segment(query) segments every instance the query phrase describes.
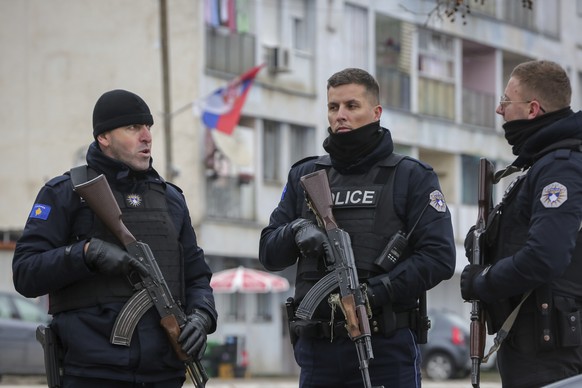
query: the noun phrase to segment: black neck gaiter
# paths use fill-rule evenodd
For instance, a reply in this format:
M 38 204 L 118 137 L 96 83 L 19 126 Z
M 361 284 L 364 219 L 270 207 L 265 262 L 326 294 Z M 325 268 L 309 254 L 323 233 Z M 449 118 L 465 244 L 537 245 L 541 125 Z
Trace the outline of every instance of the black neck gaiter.
M 528 139 L 542 128 L 552 123 L 572 114 L 572 110 L 568 107 L 560 110 L 548 113 L 533 119 L 524 119 L 509 121 L 502 126 L 505 132 L 505 138 L 512 147 L 512 153 L 515 155 L 520 155 L 521 149 Z
M 377 121 L 345 133 L 333 133 L 329 127 L 328 130 L 329 136 L 323 141 L 323 148 L 329 153 L 331 158 L 345 165 L 353 164 L 369 154 L 372 150 L 376 148 L 384 136 L 384 132 L 380 126 L 380 122 Z

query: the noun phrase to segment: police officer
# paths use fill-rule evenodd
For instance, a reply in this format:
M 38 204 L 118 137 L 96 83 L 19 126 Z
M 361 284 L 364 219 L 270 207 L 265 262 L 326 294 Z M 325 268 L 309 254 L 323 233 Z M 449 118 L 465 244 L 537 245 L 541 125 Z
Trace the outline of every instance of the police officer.
M 507 170 L 526 171 L 510 185 L 501 202 L 495 209 L 486 236 L 489 263 L 485 266 L 466 265 L 461 277 L 461 290 L 464 300 L 480 300 L 485 302 L 490 319 L 489 331 L 509 332 L 498 352 L 497 362 L 504 388 L 538 387 L 582 372 L 582 345 L 580 308 L 582 300 L 582 247 L 580 229 L 582 218 L 582 112 L 573 112 L 570 107 L 571 91 L 570 81 L 564 69 L 554 62 L 540 60 L 526 62 L 516 66 L 512 72 L 496 112 L 503 116 L 505 136 L 517 158 Z M 512 311 L 517 311 L 517 317 L 513 324 L 507 318 Z
M 333 212 L 339 226 L 350 235 L 360 282 L 366 285 L 372 312 L 370 320 L 374 358 L 369 368 L 372 384 L 388 387 L 420 387 L 420 355 L 417 336 L 419 331 L 418 300 L 425 291 L 453 275 L 455 264 L 455 250 L 450 216 L 436 175 L 429 165 L 394 153 L 390 132 L 380 126 L 379 86 L 375 79 L 363 69 L 349 68 L 336 73 L 329 78 L 327 87 L 329 134 L 322 145 L 329 155 L 304 159 L 292 167 L 280 202 L 271 215 L 269 224 L 261 233 L 259 259 L 266 269 L 276 271 L 297 264 L 295 307 L 315 283 L 326 274 L 324 247 L 327 234 L 317 225 L 314 214 L 307 208 L 304 192 L 300 185 L 300 177 L 320 169 L 326 170 L 334 199 Z M 348 337 L 343 325 L 343 315 L 338 307 L 333 315 L 325 297 L 310 321 L 290 318 L 296 360 L 301 368 L 300 387 L 362 387 L 362 377 L 354 344 Z M 395 268 L 382 267 L 375 262 L 391 237 L 399 231 L 408 236 L 408 245 Z
M 185 367 L 173 350 L 160 323 L 160 316 L 155 308 L 150 308 L 137 324 L 129 347 L 110 344 L 113 324 L 121 309 L 134 292 L 127 277 L 135 267 L 130 256 L 73 189 L 69 173 L 47 181 L 38 194 L 21 238 L 17 242 L 13 263 L 13 279 L 16 290 L 28 298 L 49 294 L 49 313 L 53 315 L 51 326 L 58 336 L 64 355 L 63 364 L 64 370 L 63 387 L 138 387 L 172 388 L 182 386 L 185 379 Z M 217 317 L 212 290 L 209 285 L 211 273 L 204 259 L 203 250 L 198 246 L 185 200 L 180 189 L 162 179 L 153 167 L 151 155 L 153 118 L 147 105 L 138 95 L 125 90 L 113 90 L 103 94 L 96 103 L 93 114 L 93 134 L 95 141 L 90 145 L 86 156 L 88 177 L 105 176 L 123 213 L 123 221 L 133 235 L 150 246 L 175 299 L 181 302 L 189 318 L 179 338 L 183 351 L 196 358 L 200 358 L 206 346 L 206 336 L 215 330 Z

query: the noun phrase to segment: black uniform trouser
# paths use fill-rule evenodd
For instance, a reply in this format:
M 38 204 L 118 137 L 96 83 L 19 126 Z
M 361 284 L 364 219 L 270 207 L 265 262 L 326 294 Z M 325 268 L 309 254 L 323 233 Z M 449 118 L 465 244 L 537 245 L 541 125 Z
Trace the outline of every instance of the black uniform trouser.
M 362 388 L 363 382 L 355 344 L 346 336 L 337 336 L 331 343 L 329 338 L 312 338 L 300 337 L 294 347 L 295 358 L 301 369 L 299 388 Z M 415 333 L 406 327 L 395 331 L 393 335 L 386 337 L 382 335 L 372 335 L 372 344 L 374 356 L 369 365 L 369 372 L 373 387 L 382 385 L 387 388 L 421 388 L 421 356 Z
M 536 388 L 582 373 L 582 346 L 574 347 L 557 347 L 552 350 L 540 350 L 537 337 L 534 332 L 535 329 L 533 323 L 535 319 L 533 314 L 523 314 L 512 328 L 508 337 L 502 344 L 497 355 L 497 363 L 502 382 L 503 388 Z
M 129 382 L 104 379 L 79 377 L 66 375 L 63 379 L 63 388 L 179 388 L 183 386 L 184 378 L 176 378 L 159 382 L 147 383 Z

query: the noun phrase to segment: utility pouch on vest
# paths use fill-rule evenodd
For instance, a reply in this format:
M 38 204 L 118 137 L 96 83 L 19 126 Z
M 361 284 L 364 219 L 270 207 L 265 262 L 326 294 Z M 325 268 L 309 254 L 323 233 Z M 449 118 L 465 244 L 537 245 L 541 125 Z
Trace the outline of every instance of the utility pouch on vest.
M 576 304 L 574 299 L 562 297 L 555 297 L 554 299 L 556 314 L 558 345 L 562 347 L 576 347 L 582 345 L 582 336 L 580 320 L 581 316 L 580 312 Z

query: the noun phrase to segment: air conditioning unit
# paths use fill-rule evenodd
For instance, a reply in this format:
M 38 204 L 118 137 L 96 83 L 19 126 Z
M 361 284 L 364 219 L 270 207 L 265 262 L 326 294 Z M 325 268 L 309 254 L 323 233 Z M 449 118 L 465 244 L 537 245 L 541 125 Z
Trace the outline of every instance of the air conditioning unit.
M 266 54 L 266 61 L 269 72 L 276 73 L 289 72 L 291 69 L 291 50 L 288 48 L 280 46 L 265 46 Z

